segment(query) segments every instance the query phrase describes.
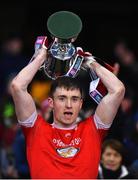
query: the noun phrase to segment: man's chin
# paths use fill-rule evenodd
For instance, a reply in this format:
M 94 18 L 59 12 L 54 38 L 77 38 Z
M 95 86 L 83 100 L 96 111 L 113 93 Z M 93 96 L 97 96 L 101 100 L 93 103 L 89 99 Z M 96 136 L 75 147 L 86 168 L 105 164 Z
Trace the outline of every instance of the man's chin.
M 69 119 L 71 120 L 67 119 L 62 122 L 62 123 L 67 126 L 73 125 L 76 121 L 71 119 Z

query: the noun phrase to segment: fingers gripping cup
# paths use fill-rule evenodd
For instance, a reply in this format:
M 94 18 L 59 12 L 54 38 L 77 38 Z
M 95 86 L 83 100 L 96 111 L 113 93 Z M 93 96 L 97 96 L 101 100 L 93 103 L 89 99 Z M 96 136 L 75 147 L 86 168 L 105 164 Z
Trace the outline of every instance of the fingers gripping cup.
M 80 68 L 81 64 L 84 58 L 77 54 L 77 51 L 73 44 L 72 44 L 75 40 L 81 31 L 82 27 L 82 22 L 79 16 L 71 12 L 67 11 L 60 11 L 53 14 L 48 18 L 47 22 L 47 26 L 48 30 L 53 38 L 53 41 L 48 49 L 48 58 L 45 62 L 44 66 L 44 70 L 47 76 L 51 78 L 51 79 L 55 79 L 59 77 L 59 76 L 63 76 L 68 75 L 74 77 L 76 76 Z

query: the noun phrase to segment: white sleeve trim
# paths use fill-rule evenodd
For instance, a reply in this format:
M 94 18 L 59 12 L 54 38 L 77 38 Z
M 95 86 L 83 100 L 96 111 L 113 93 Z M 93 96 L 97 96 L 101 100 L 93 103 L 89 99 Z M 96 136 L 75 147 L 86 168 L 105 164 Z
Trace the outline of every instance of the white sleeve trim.
M 108 124 L 104 124 L 97 114 L 95 112 L 94 117 L 94 122 L 98 130 L 99 129 L 109 129 L 111 127 L 112 123 Z
M 26 127 L 33 127 L 37 118 L 37 112 L 35 111 L 29 118 L 23 121 L 19 120 L 18 121 L 19 124 Z

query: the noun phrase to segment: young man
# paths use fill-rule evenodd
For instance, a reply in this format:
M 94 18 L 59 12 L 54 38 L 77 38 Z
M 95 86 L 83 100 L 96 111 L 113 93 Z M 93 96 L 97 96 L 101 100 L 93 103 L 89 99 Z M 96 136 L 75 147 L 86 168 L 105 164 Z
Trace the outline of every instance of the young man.
M 108 90 L 108 94 L 105 96 L 97 107 L 93 116 L 88 118 L 81 122 L 77 123 L 76 120 L 83 103 L 83 93 L 76 80 L 68 77 L 62 77 L 53 82 L 51 89 L 51 97 L 50 104 L 53 109 L 54 122 L 52 125 L 47 123 L 40 115 L 37 115 L 35 105 L 33 99 L 27 91 L 27 87 L 40 67 L 43 63 L 47 56 L 47 50 L 41 47 L 35 59 L 22 70 L 13 80 L 11 84 L 12 95 L 14 100 L 17 117 L 19 122 L 22 127 L 26 139 L 27 149 L 27 157 L 29 164 L 32 179 L 33 178 L 84 178 L 90 178 L 88 179 L 96 178 L 98 173 L 98 167 L 100 159 L 101 147 L 102 140 L 112 123 L 121 102 L 124 96 L 125 89 L 124 86 L 116 76 L 105 68 L 95 61 L 86 60 L 85 65 L 94 70 Z

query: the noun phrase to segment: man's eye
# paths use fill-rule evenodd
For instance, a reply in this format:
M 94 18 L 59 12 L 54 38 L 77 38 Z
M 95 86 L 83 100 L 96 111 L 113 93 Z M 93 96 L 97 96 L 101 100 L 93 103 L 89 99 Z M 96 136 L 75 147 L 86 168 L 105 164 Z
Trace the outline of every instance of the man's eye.
M 73 98 L 72 100 L 75 102 L 76 102 L 80 99 L 78 98 Z
M 59 98 L 60 101 L 64 101 L 66 99 L 63 97 L 59 97 Z

